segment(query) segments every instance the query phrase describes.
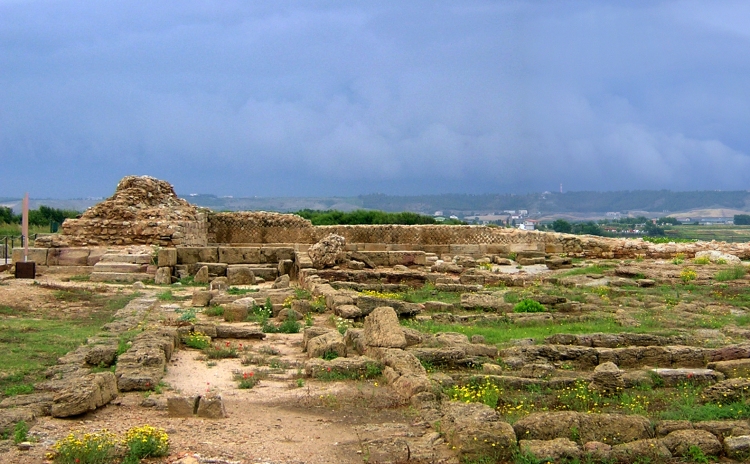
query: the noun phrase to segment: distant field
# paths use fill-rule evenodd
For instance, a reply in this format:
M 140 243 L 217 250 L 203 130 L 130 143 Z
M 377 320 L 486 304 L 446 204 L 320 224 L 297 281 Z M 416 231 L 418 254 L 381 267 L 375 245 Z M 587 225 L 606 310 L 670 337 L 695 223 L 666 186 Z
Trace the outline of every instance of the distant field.
M 717 240 L 715 241 L 738 242 L 746 242 L 750 241 L 750 226 L 722 225 L 715 225 L 707 226 L 703 225 L 701 226 L 676 226 L 671 229 L 666 230 L 666 236 L 690 239 L 696 239 L 706 241 Z

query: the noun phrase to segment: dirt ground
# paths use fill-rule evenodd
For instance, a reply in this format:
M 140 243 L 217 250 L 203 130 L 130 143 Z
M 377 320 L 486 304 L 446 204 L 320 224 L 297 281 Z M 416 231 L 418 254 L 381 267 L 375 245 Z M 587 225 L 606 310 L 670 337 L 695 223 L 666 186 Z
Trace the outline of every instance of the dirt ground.
M 270 334 L 266 340 L 232 341 L 246 344 L 254 354 L 262 347 L 272 347 L 289 369 L 277 369 L 252 389 L 239 389 L 233 374 L 252 371 L 258 366 L 242 366 L 239 359 L 228 359 L 207 363 L 197 350 L 183 349 L 176 351 L 168 366 L 162 394 L 137 392 L 124 393 L 110 404 L 93 412 L 70 419 L 42 417 L 31 427 L 30 434 L 36 441 L 30 450 L 20 451 L 7 440 L 0 450 L 0 462 L 10 464 L 43 463 L 53 444 L 73 430 L 97 431 L 103 429 L 121 433 L 132 427 L 147 424 L 165 429 L 170 437 L 170 454 L 167 458 L 145 460 L 150 463 L 247 463 L 292 464 L 418 462 L 456 462 L 440 437 L 421 418 L 417 411 L 405 404 L 380 380 L 325 382 L 309 379 L 298 380 L 305 357 L 301 350 L 302 334 Z M 85 302 L 61 302 L 52 297 L 52 291 L 66 287 L 85 288 L 112 293 L 130 291 L 130 287 L 95 285 L 85 282 L 65 282 L 64 275 L 38 278 L 40 285 L 31 285 L 30 281 L 8 279 L 0 282 L 0 304 L 25 309 L 29 315 L 46 313 L 51 310 L 74 317 L 85 317 L 85 312 L 95 309 Z M 174 394 L 189 395 L 221 394 L 229 417 L 224 419 L 180 418 L 168 417 L 165 398 Z M 187 306 L 189 301 L 164 303 L 167 316 L 178 305 Z M 189 295 L 193 289 L 185 289 L 175 295 Z M 144 292 L 155 294 L 164 290 L 153 288 Z

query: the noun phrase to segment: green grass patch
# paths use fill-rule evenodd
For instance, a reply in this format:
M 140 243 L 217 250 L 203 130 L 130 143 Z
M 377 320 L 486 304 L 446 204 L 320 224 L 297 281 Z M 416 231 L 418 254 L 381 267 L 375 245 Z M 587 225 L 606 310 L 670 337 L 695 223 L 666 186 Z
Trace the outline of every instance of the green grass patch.
M 735 280 L 743 278 L 746 274 L 746 270 L 744 266 L 740 265 L 741 266 L 735 266 L 729 269 L 722 270 L 716 273 L 713 279 L 720 282 L 725 281 Z
M 624 327 L 616 323 L 613 318 L 602 318 L 581 322 L 562 322 L 554 324 L 545 323 L 533 324 L 521 327 L 514 324 L 507 320 L 489 321 L 481 321 L 474 325 L 470 325 L 447 323 L 439 323 L 432 321 L 421 322 L 412 320 L 402 320 L 403 325 L 428 333 L 447 332 L 455 332 L 462 333 L 470 337 L 474 335 L 483 335 L 489 344 L 505 344 L 516 339 L 531 338 L 540 341 L 548 336 L 560 333 L 583 334 L 599 332 L 608 333 L 632 332 L 639 333 L 648 332 L 650 328 L 638 327 Z
M 258 289 L 248 288 L 229 287 L 227 290 L 227 294 L 234 295 L 245 295 L 250 293 L 254 293 L 259 291 Z
M 458 303 L 461 299 L 461 294 L 456 292 L 446 292 L 438 291 L 433 285 L 428 283 L 421 288 L 412 290 L 401 294 L 401 299 L 407 302 L 416 303 L 423 303 L 427 301 L 439 301 L 447 303 Z
M 86 274 L 81 274 L 83 275 L 77 275 L 71 276 L 69 280 L 75 282 L 85 282 L 90 281 L 90 275 Z
M 592 274 L 603 274 L 606 270 L 610 269 L 614 266 L 608 265 L 593 265 L 584 267 L 572 269 L 561 274 L 561 277 Z
M 171 290 L 167 290 L 158 294 L 157 295 L 157 299 L 160 301 L 175 301 L 176 299 Z
M 48 367 L 56 364 L 58 358 L 74 349 L 101 330 L 101 326 L 111 319 L 111 312 L 101 311 L 91 313 L 90 317 L 84 318 L 63 320 L 27 319 L 26 318 L 6 319 L 0 321 L 0 391 L 7 395 L 25 393 L 29 385 L 42 380 L 44 371 Z
M 203 314 L 207 316 L 214 317 L 218 317 L 223 316 L 224 312 L 224 308 L 221 306 L 218 305 L 214 306 L 210 306 L 207 308 L 203 310 Z

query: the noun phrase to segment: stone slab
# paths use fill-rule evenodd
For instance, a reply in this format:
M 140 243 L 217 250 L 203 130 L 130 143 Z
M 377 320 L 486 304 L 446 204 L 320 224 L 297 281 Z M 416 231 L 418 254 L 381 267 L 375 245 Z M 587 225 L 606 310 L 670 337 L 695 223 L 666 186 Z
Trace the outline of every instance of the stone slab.
M 98 262 L 94 267 L 94 272 L 126 273 L 146 273 L 148 266 L 147 264 L 139 264 L 123 262 Z
M 219 262 L 218 247 L 177 247 L 177 264 L 194 264 L 200 262 Z
M 31 262 L 35 262 L 37 266 L 47 266 L 47 255 L 49 249 L 45 248 L 29 248 L 28 250 L 27 261 Z M 14 248 L 12 254 L 12 262 L 15 263 L 24 261 L 23 256 L 24 252 L 23 248 Z
M 151 280 L 154 276 L 144 273 L 126 273 L 104 272 L 93 272 L 90 277 L 90 281 L 97 282 L 105 282 L 107 281 L 133 283 L 131 282 L 142 281 L 140 282 Z
M 47 254 L 47 266 L 87 266 L 90 251 L 88 248 L 50 248 Z

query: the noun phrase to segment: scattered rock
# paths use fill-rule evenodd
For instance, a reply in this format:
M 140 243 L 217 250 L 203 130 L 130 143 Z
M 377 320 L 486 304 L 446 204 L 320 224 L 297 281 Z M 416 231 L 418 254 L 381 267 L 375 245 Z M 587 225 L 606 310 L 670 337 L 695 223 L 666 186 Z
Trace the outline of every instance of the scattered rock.
M 341 262 L 346 258 L 346 254 L 344 250 L 345 242 L 345 238 L 339 235 L 333 234 L 329 234 L 308 249 L 308 254 L 314 267 L 318 269 L 322 269 L 328 267 L 332 267 Z
M 625 384 L 622 372 L 613 362 L 606 362 L 599 365 L 595 368 L 592 381 L 589 385 L 590 389 L 596 390 L 604 394 L 609 395 L 615 394 L 621 391 L 625 388 Z
M 693 430 L 688 429 L 684 430 L 677 430 L 670 433 L 662 439 L 662 443 L 667 447 L 674 456 L 686 457 L 691 455 L 687 452 L 691 446 L 697 446 L 707 456 L 718 456 L 722 450 L 722 446 L 717 437 L 708 431 L 702 430 Z
M 400 326 L 397 315 L 393 308 L 389 307 L 379 307 L 374 310 L 365 318 L 364 327 L 364 342 L 366 346 L 392 348 L 405 348 L 407 345 L 406 338 Z

